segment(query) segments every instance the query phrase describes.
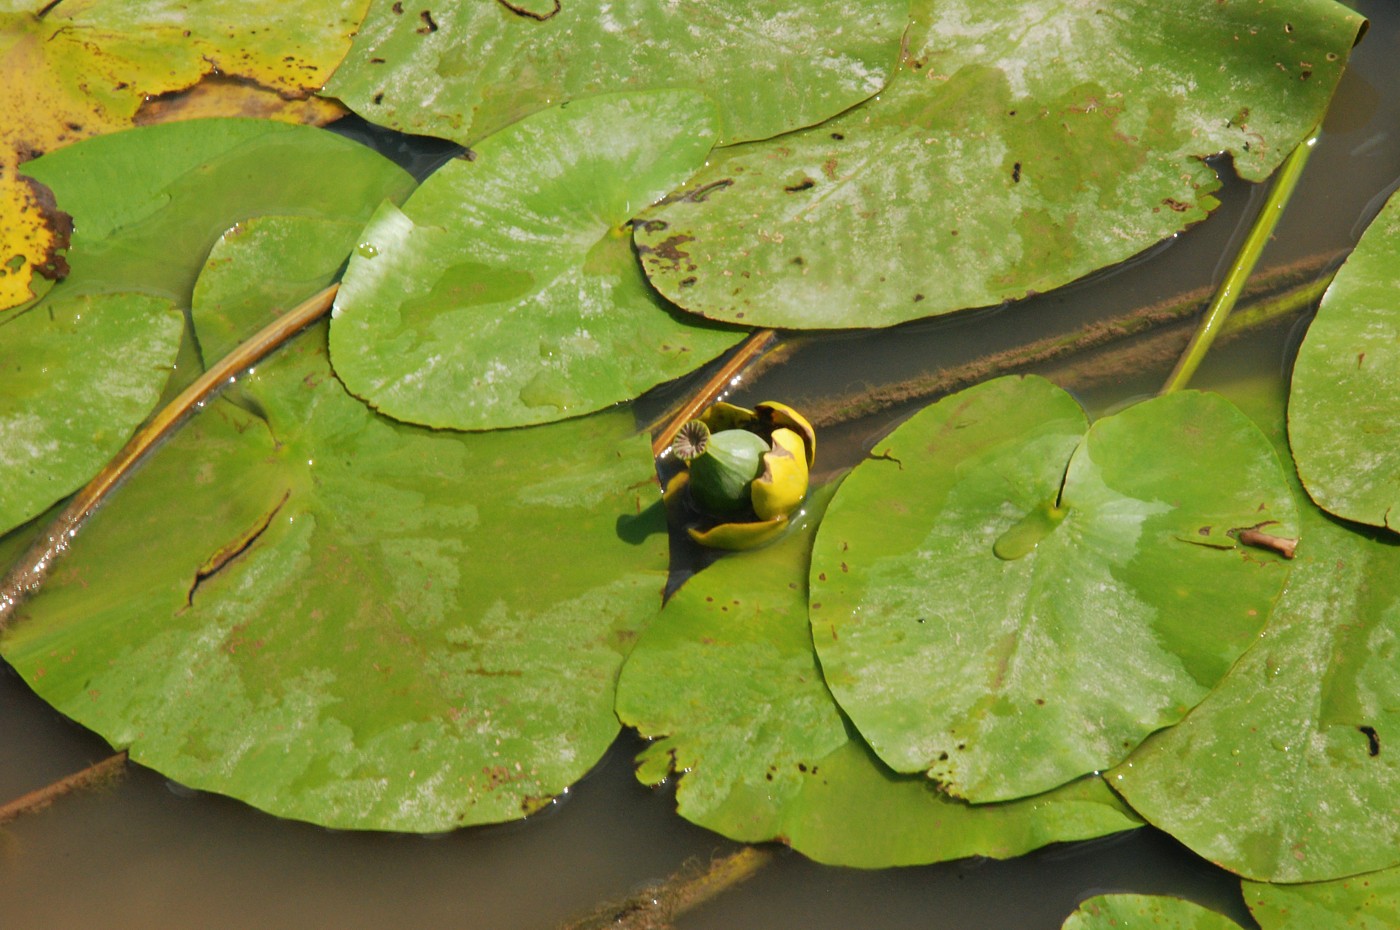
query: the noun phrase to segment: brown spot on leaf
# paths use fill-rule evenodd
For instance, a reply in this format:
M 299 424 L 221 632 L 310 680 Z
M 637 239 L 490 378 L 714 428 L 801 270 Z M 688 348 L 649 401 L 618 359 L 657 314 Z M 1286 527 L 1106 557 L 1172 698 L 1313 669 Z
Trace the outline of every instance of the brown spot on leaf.
M 208 579 L 221 571 L 250 548 L 267 529 L 290 497 L 291 490 L 287 490 L 272 508 L 241 534 L 216 550 L 196 571 L 195 577 L 187 593 L 187 606 L 192 606 L 194 596 L 201 585 Z
M 432 16 L 430 10 L 422 10 L 418 16 L 423 24 L 414 31 L 422 35 L 428 35 L 437 31 L 439 27 Z
M 694 237 L 683 234 L 671 235 L 654 246 L 642 244 L 637 244 L 637 252 L 644 258 L 649 255 L 654 256 L 653 264 L 668 264 L 671 271 L 679 271 L 683 261 L 689 258 L 689 253 L 680 248 L 689 241 L 694 241 Z
M 546 13 L 541 13 L 524 6 L 504 0 L 498 0 L 502 6 L 519 16 L 532 19 L 539 22 L 547 21 L 556 15 L 561 11 L 561 0 L 553 0 L 551 10 Z

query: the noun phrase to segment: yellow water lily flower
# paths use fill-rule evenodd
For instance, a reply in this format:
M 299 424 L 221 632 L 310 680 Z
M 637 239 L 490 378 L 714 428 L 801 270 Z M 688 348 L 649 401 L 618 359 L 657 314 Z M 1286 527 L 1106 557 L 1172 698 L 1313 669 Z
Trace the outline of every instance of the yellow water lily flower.
M 678 512 L 687 507 L 702 523 L 687 527 L 688 534 L 700 545 L 730 550 L 751 549 L 781 536 L 805 499 L 808 488 L 810 468 L 815 458 L 815 430 L 801 414 L 786 405 L 766 401 L 752 410 L 725 403 L 716 403 L 681 428 L 672 442 L 672 451 L 687 467 L 669 482 L 664 496 L 668 506 Z

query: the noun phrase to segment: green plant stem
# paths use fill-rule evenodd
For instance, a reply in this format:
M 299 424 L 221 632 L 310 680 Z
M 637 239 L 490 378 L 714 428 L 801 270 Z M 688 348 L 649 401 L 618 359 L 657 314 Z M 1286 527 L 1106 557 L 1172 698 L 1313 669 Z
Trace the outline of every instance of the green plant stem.
M 1160 392 L 1168 394 L 1185 387 L 1199 366 L 1226 322 L 1276 227 L 1279 218 L 1289 202 L 1317 139 L 1317 127 L 1291 152 L 1280 167 L 1267 197 L 1229 271 L 1216 293 L 1202 321 Z
M 226 385 L 329 310 L 339 285 L 331 285 L 269 324 L 220 360 L 146 423 L 94 479 L 81 489 L 29 546 L 0 582 L 0 632 L 5 629 L 19 606 L 39 588 L 57 560 L 64 555 L 83 524 L 109 494 L 163 439 Z

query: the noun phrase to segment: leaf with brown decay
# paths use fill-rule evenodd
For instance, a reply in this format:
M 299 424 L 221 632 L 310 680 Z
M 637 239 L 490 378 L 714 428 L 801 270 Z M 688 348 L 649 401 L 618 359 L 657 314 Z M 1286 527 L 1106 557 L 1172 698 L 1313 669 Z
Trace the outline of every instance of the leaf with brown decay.
M 314 4 L 230 3 L 219 0 L 197 4 L 142 3 L 131 0 L 71 0 L 38 12 L 0 12 L 0 163 L 0 214 L 8 219 L 0 237 L 0 310 L 35 297 L 34 275 L 62 276 L 53 254 L 63 247 L 62 225 L 17 179 L 20 163 L 67 144 L 142 123 L 218 115 L 253 115 L 287 121 L 321 123 L 342 112 L 338 106 L 309 101 L 348 49 L 350 38 L 368 8 L 368 0 L 323 0 Z

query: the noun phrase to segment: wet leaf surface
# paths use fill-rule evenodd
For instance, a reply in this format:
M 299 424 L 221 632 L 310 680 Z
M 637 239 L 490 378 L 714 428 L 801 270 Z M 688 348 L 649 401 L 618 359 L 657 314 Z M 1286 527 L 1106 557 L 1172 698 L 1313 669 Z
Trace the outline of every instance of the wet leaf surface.
M 45 700 L 172 780 L 236 797 L 274 813 L 337 827 L 426 831 L 517 818 L 544 806 L 596 762 L 618 731 L 612 705 L 614 676 L 636 632 L 658 609 L 666 558 L 649 448 L 625 411 L 539 429 L 466 436 L 405 426 L 375 415 L 345 392 L 326 365 L 323 327 L 317 327 L 259 367 L 244 388 L 266 419 L 223 401 L 213 404 L 156 454 L 89 523 L 48 585 L 25 605 L 0 643 L 0 651 Z
M 0 10 L 0 86 L 7 88 L 0 100 L 0 203 L 16 201 L 18 163 L 78 140 L 127 128 L 137 122 L 202 115 L 231 115 L 229 109 L 286 119 L 323 121 L 335 110 L 302 101 L 322 85 L 349 46 L 349 38 L 368 7 L 367 0 L 326 0 L 292 5 L 254 2 L 149 3 L 138 0 L 66 0 L 62 3 L 17 3 Z M 46 223 L 42 211 L 26 208 L 10 215 L 10 234 L 36 240 L 24 248 L 27 266 L 0 280 L 0 309 L 28 300 L 31 268 L 43 264 Z M 197 104 L 175 107 L 166 95 L 199 86 Z M 3 259 L 8 261 L 13 244 L 5 242 Z
M 1170 897 L 1133 894 L 1105 894 L 1091 898 L 1081 903 L 1079 907 L 1062 925 L 1062 930 L 1108 930 L 1112 928 L 1160 928 L 1164 930 L 1241 930 L 1238 924 L 1223 915 L 1189 901 Z
M 844 719 L 821 678 L 806 617 L 806 572 L 815 524 L 835 488 L 830 485 L 813 493 L 800 527 L 772 546 L 722 559 L 685 583 L 637 644 L 618 679 L 619 717 L 655 741 L 638 757 L 638 778 L 653 785 L 675 776 L 677 807 L 684 818 L 735 839 L 756 842 L 779 839 L 819 862 L 868 868 L 935 862 L 975 855 L 1007 858 L 1052 842 L 1094 837 L 1134 827 L 1137 821 L 1115 804 L 1101 780 L 1087 779 L 1030 800 L 973 807 L 949 798 L 924 776 L 896 774 L 878 760 Z
M 662 294 L 691 311 L 716 319 L 783 328 L 877 327 L 1042 292 L 1129 257 L 1208 216 L 1219 180 L 1203 158 L 1228 151 L 1241 177 L 1263 179 L 1320 118 L 1359 29 L 1361 18 L 1335 2 L 1228 4 L 1205 0 L 1163 5 L 1145 0 L 1105 8 L 1046 0 L 1000 3 L 917 2 L 902 66 L 877 98 L 824 124 L 768 141 L 717 152 L 687 188 L 651 211 L 635 233 L 649 278 Z
M 368 119 L 407 132 L 444 137 L 470 143 L 549 105 L 601 93 L 684 87 L 705 91 L 720 107 L 723 143 L 766 137 L 821 121 L 878 92 L 893 66 L 907 16 L 908 0 L 860 0 L 836 5 L 792 0 L 695 0 L 682 4 L 660 0 L 614 0 L 605 3 L 486 0 L 435 5 L 376 0 L 351 50 L 325 90 Z
M 1395 273 L 1400 264 L 1400 198 L 1392 197 L 1363 236 L 1331 284 L 1299 350 L 1294 367 L 1289 409 L 1289 438 L 1304 486 L 1320 507 L 1347 519 L 1400 531 L 1400 319 L 1400 282 Z
M 1277 536 L 1297 536 L 1293 498 L 1269 442 L 1246 417 L 1217 395 L 1183 392 L 1141 403 L 1089 426 L 1074 399 L 1040 378 L 993 380 L 933 404 L 876 445 L 875 453 L 846 479 L 819 531 L 811 568 L 811 629 L 827 682 L 842 707 L 882 759 L 898 772 L 928 772 L 954 795 L 981 802 L 1032 795 L 1120 760 L 1151 732 L 1175 722 L 1204 697 L 1261 630 L 1287 571 L 1274 555 L 1234 545 L 1230 530 L 1268 522 Z M 1051 522 L 1040 519 L 1047 506 L 1062 512 Z
M 632 253 L 625 224 L 631 216 L 685 180 L 702 164 L 715 138 L 715 113 L 702 96 L 688 90 L 594 97 L 544 111 L 478 144 L 471 159 L 454 159 L 425 181 L 401 209 L 386 204 L 365 229 L 337 299 L 330 340 L 335 368 L 351 391 L 394 418 L 439 427 L 486 429 L 541 423 L 598 410 L 699 367 L 743 338 L 745 331 L 696 322 L 659 299 L 647 284 Z
M 1122 765 L 1108 775 L 1109 781 L 1141 814 L 1203 856 L 1247 877 L 1283 882 L 1324 880 L 1400 864 L 1400 756 L 1390 738 L 1400 732 L 1400 677 L 1395 657 L 1400 645 L 1400 545 L 1386 533 L 1337 522 L 1306 501 L 1300 505 L 1301 540 L 1288 582 L 1261 640 L 1245 654 L 1213 693 L 1179 725 L 1148 740 Z M 1282 446 L 1281 411 L 1277 405 L 1262 414 Z

